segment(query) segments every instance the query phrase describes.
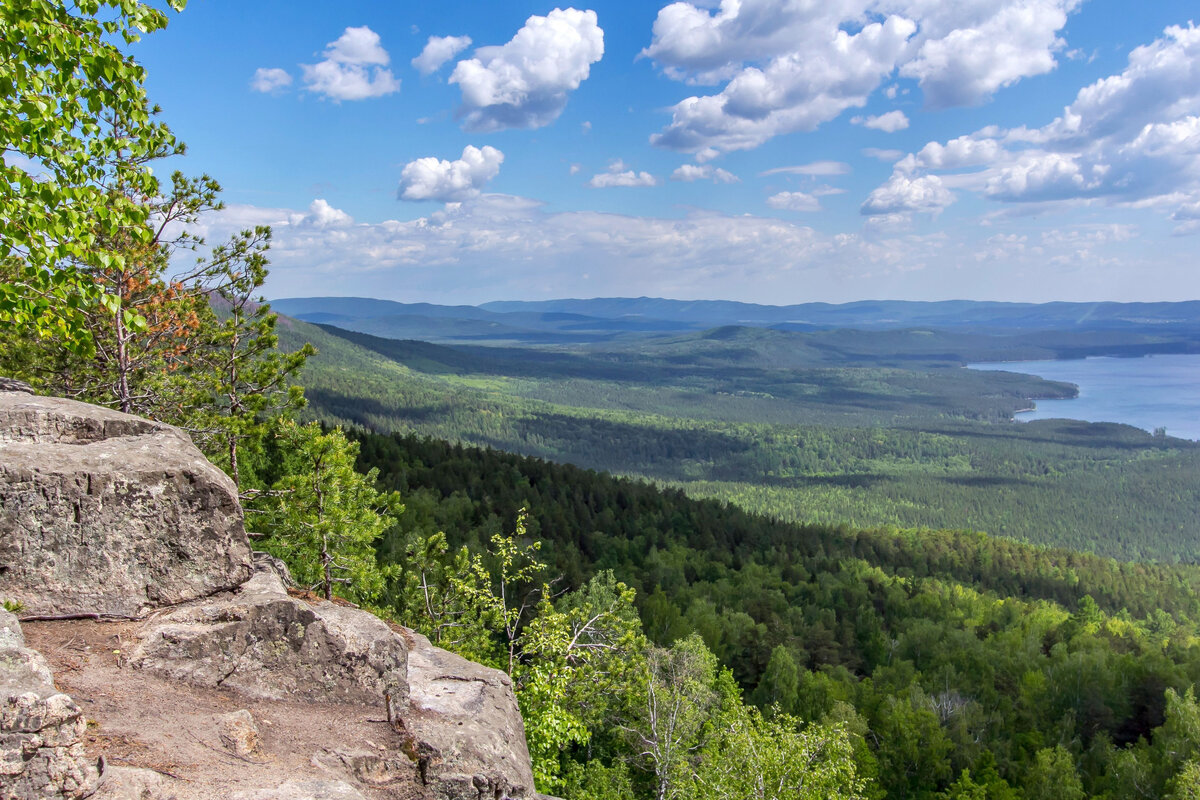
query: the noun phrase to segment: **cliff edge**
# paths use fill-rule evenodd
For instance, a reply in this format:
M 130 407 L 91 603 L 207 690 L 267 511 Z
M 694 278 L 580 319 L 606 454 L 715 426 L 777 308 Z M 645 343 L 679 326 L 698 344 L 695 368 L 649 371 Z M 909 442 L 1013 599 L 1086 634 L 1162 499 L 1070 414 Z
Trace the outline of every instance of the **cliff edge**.
M 0 611 L 0 800 L 92 797 L 101 800 L 365 800 L 524 800 L 536 797 L 522 722 L 508 676 L 434 647 L 422 636 L 346 604 L 312 600 L 286 588 L 284 576 L 270 558 L 253 559 L 234 485 L 176 428 L 74 401 L 35 396 L 19 383 L 0 379 L 0 599 L 19 604 L 18 615 Z

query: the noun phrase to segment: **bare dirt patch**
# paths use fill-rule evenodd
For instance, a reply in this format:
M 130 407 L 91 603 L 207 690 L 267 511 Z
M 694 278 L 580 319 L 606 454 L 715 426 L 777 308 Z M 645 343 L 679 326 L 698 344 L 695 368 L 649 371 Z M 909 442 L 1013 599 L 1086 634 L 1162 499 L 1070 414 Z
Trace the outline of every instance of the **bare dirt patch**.
M 71 621 L 25 622 L 22 627 L 29 646 L 41 652 L 51 664 L 57 686 L 79 704 L 89 721 L 85 744 L 89 754 L 115 765 L 149 768 L 167 777 L 178 800 L 225 800 L 238 791 L 276 787 L 288 780 L 342 780 L 356 784 L 367 798 L 422 798 L 425 791 L 413 780 L 390 781 L 388 786 L 365 786 L 337 766 L 334 750 L 374 751 L 391 757 L 402 751 L 401 737 L 387 724 L 385 705 L 371 706 L 251 700 L 229 691 L 196 687 L 167 680 L 133 669 L 125 658 L 146 622 Z M 241 708 L 250 711 L 258 727 L 265 756 L 260 760 L 241 759 L 223 745 L 218 735 L 218 717 Z

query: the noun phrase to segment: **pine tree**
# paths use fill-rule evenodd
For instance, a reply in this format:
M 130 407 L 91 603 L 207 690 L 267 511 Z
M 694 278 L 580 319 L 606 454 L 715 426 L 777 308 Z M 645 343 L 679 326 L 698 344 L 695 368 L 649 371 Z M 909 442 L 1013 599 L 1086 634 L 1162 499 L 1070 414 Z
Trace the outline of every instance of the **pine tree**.
M 296 581 L 332 600 L 335 585 L 342 587 L 339 593 L 356 602 L 371 602 L 382 594 L 387 578 L 395 576 L 395 567 L 379 565 L 373 545 L 404 509 L 397 492 L 381 493 L 376 488 L 376 469 L 364 475 L 354 470 L 359 445 L 347 440 L 339 428 L 324 433 L 318 423 L 301 425 L 286 419 L 277 426 L 286 472 L 260 500 L 260 509 L 266 513 L 257 523 L 268 532 L 263 547 L 286 561 Z
M 278 350 L 277 317 L 258 293 L 268 275 L 266 254 L 272 234 L 269 228 L 260 226 L 251 231 L 241 231 L 226 244 L 214 249 L 207 271 L 216 284 L 208 297 L 221 319 L 210 327 L 193 375 L 212 400 L 199 408 L 188 426 L 206 453 L 227 471 L 241 491 L 247 485 L 239 457 L 244 442 L 261 440 L 276 417 L 304 407 L 302 388 L 289 384 L 315 350 L 309 343 L 289 354 Z

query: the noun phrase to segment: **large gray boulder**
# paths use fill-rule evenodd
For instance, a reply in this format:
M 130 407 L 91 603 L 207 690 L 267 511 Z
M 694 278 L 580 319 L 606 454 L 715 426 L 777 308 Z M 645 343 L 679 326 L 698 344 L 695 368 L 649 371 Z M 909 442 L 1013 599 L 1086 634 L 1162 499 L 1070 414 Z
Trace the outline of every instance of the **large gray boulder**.
M 483 666 L 436 647 L 424 637 L 412 631 L 408 664 L 409 706 L 402 718 L 419 764 L 420 778 L 438 800 L 476 800 L 484 798 L 523 800 L 535 796 L 534 783 L 523 723 L 509 677 L 504 672 Z
M 41 654 L 25 647 L 19 624 L 13 615 L 0 608 L 0 800 L 28 800 L 54 797 L 72 800 L 87 796 L 97 787 L 99 772 L 84 751 L 82 739 L 87 723 L 80 708 L 72 699 L 55 688 L 49 668 Z
M 185 434 L 173 427 L 76 401 L 34 396 L 20 391 L 0 391 L 0 598 L 21 601 L 30 614 L 91 613 L 135 615 L 149 607 L 172 605 L 234 588 L 251 576 L 251 558 L 235 486 L 222 472 L 207 461 Z
M 384 743 L 330 741 L 289 783 L 235 795 L 250 800 L 344 800 L 388 796 L 430 800 L 531 800 L 536 797 L 523 723 L 508 676 L 434 647 L 423 637 L 347 605 L 289 596 L 284 565 L 260 554 L 254 568 L 234 485 L 175 428 L 74 401 L 37 397 L 12 384 L 0 383 L 0 599 L 20 601 L 33 614 L 107 613 L 142 617 L 128 629 L 122 656 L 132 668 L 121 680 L 137 680 L 137 672 L 210 689 L 229 691 L 261 703 L 307 701 L 313 704 L 313 724 L 320 724 L 322 705 L 335 704 L 391 726 Z M 71 698 L 55 690 L 44 658 L 24 646 L 20 625 L 10 613 L 0 611 L 0 799 L 81 798 L 97 790 L 98 774 L 80 744 L 87 723 Z M 107 768 L 96 796 L 120 800 L 188 796 L 188 791 L 144 770 Z M 271 761 L 247 745 L 244 759 L 226 758 L 253 770 Z M 227 733 L 234 753 L 249 728 L 230 719 Z
M 154 620 L 144 630 L 130 660 L 134 666 L 151 673 L 200 686 L 234 690 L 251 699 L 285 699 L 358 704 L 398 709 L 407 699 L 407 644 L 377 616 L 361 610 L 325 602 L 312 604 L 289 596 L 276 574 L 262 570 L 233 593 L 185 605 Z

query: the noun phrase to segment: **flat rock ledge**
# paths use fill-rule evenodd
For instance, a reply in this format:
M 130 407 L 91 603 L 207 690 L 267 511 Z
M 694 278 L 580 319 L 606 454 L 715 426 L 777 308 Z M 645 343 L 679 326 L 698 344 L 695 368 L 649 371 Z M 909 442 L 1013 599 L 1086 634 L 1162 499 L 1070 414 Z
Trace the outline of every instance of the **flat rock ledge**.
M 130 615 L 235 588 L 251 576 L 251 557 L 235 486 L 193 446 L 189 438 L 176 428 L 80 402 L 0 390 L 0 597 L 21 602 L 28 614 L 92 613 Z
M 147 624 L 129 662 L 138 669 L 198 686 L 230 689 L 250 698 L 302 700 L 378 706 L 385 713 L 397 713 L 407 699 L 407 646 L 403 638 L 371 613 L 326 602 L 312 604 L 288 595 L 278 575 L 262 570 L 233 593 L 193 602 L 160 615 Z
M 417 785 L 430 800 L 521 800 L 536 796 L 523 725 L 509 676 L 432 646 L 426 638 L 404 628 L 399 633 L 368 612 L 323 601 L 313 603 L 289 596 L 277 574 L 264 568 L 235 592 L 195 601 L 156 616 L 145 624 L 128 662 L 137 669 L 197 686 L 226 689 L 256 700 L 301 700 L 353 704 L 377 709 L 401 736 L 399 748 L 380 751 L 345 743 L 313 758 L 329 773 L 344 775 L 352 784 L 381 790 Z M 278 797 L 299 797 L 299 784 Z M 328 797 L 343 797 L 335 786 Z
M 15 616 L 0 608 L 0 800 L 29 800 L 54 797 L 74 800 L 91 795 L 99 782 L 99 772 L 84 751 L 82 740 L 87 724 L 80 708 L 72 699 L 55 688 L 50 670 L 41 654 L 24 646 L 24 638 Z

